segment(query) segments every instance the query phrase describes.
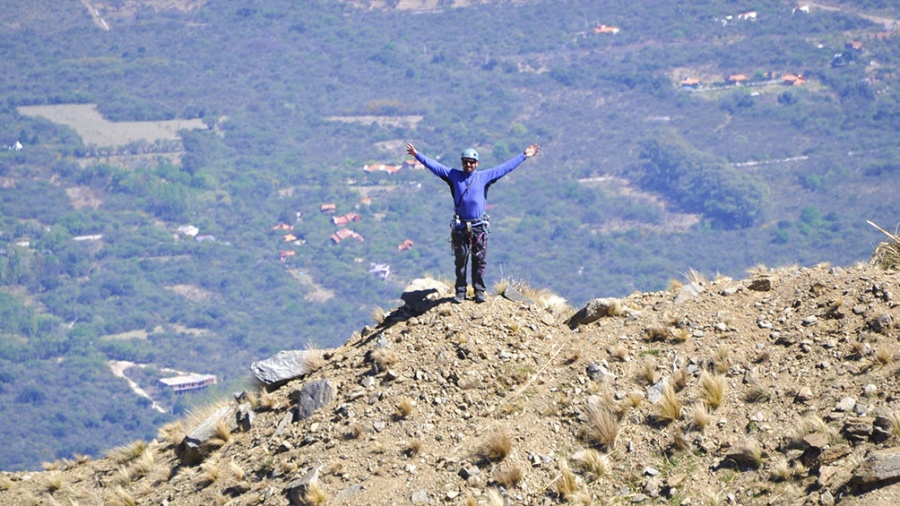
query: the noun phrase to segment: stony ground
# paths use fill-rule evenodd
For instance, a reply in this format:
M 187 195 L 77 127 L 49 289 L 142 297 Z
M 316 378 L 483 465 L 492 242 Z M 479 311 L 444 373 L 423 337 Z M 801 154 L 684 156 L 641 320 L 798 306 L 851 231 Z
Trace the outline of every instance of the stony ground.
M 380 323 L 352 335 L 343 347 L 322 352 L 315 371 L 268 393 L 243 397 L 245 430 L 221 422 L 202 462 L 184 464 L 174 449 L 210 412 L 164 429 L 158 439 L 112 450 L 105 459 L 78 458 L 46 464 L 47 472 L 0 473 L 0 504 L 899 504 L 897 274 L 872 267 L 757 268 L 747 279 L 687 279 L 668 290 L 605 301 L 603 318 L 573 328 L 567 323 L 575 312 L 534 294 L 532 303 L 493 294 L 485 304 L 450 304 L 449 291 L 390 311 Z M 332 398 L 308 418 L 293 421 L 297 395 L 303 387 L 327 379 Z

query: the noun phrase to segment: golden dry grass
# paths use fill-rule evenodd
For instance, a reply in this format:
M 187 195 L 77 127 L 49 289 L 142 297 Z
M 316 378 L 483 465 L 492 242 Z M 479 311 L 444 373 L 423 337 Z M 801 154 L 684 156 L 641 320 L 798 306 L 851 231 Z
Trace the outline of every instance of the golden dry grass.
M 112 449 L 107 453 L 107 457 L 111 459 L 118 464 L 124 464 L 133 460 L 139 457 L 148 449 L 148 443 L 142 440 L 138 440 L 131 443 L 119 446 Z
M 716 372 L 721 373 L 727 372 L 731 366 L 730 351 L 727 347 L 721 347 L 716 349 L 711 359 Z
M 499 427 L 489 432 L 476 451 L 476 456 L 488 462 L 499 462 L 505 459 L 510 453 L 512 449 L 512 439 L 505 428 Z
M 409 457 L 413 457 L 419 454 L 422 449 L 424 444 L 422 440 L 418 438 L 416 438 L 407 442 L 402 449 L 402 453 Z
M 570 501 L 579 490 L 578 482 L 575 475 L 570 470 L 564 459 L 560 463 L 559 475 L 555 485 L 557 494 L 567 501 Z
M 607 455 L 601 453 L 593 449 L 589 448 L 578 451 L 573 457 L 573 460 L 589 475 L 593 481 L 609 474 L 610 470 L 610 463 Z
M 650 385 L 656 384 L 660 378 L 660 374 L 656 362 L 653 357 L 648 355 L 642 360 L 639 371 L 641 379 L 647 384 Z
M 708 426 L 712 419 L 711 415 L 705 405 L 705 404 L 693 404 L 692 411 L 692 416 L 691 421 L 692 425 L 702 431 Z
M 614 406 L 610 404 L 608 400 L 604 400 L 598 397 L 591 397 L 588 402 L 585 413 L 587 420 L 581 430 L 582 436 L 589 444 L 610 450 L 614 448 L 618 436 L 619 428 L 619 420 L 616 414 L 616 410 Z
M 415 405 L 409 398 L 405 397 L 401 397 L 398 401 L 396 407 L 396 415 L 398 419 L 405 419 L 412 415 L 415 409 Z
M 678 399 L 674 389 L 668 382 L 664 387 L 662 396 L 656 405 L 654 412 L 655 419 L 659 422 L 665 424 L 673 422 L 681 418 L 683 406 L 682 402 Z
M 246 474 L 245 470 L 235 461 L 231 461 L 229 464 L 229 468 L 231 472 L 235 479 L 239 481 L 243 480 Z
M 610 350 L 612 357 L 621 362 L 623 362 L 627 359 L 628 355 L 628 349 L 625 344 L 620 342 L 615 344 Z
M 687 327 L 674 328 L 671 332 L 671 341 L 677 344 L 685 343 L 690 339 L 692 335 L 691 330 Z
M 377 325 L 381 325 L 384 323 L 386 316 L 386 311 L 382 307 L 378 306 L 374 306 L 371 311 L 370 314 L 372 318 L 376 323 Z
M 508 489 L 517 485 L 523 478 L 524 474 L 521 468 L 514 464 L 506 464 L 508 465 L 499 466 L 494 470 L 493 477 L 494 481 Z
M 324 490 L 317 482 L 313 482 L 308 487 L 304 499 L 305 503 L 310 506 L 322 506 L 326 504 L 328 497 Z
M 724 402 L 726 379 L 724 375 L 712 375 L 704 371 L 701 375 L 700 379 L 701 393 L 701 397 L 706 406 L 712 410 L 716 409 Z
M 396 354 L 394 351 L 384 348 L 378 348 L 380 349 L 373 350 L 370 355 L 370 359 L 378 371 L 384 371 L 397 362 L 397 358 Z
M 106 504 L 110 506 L 135 506 L 136 502 L 135 498 L 127 492 L 124 488 L 120 487 L 116 487 L 113 491 L 113 495 Z
M 355 422 L 348 426 L 346 431 L 344 434 L 345 439 L 357 439 L 365 434 L 365 428 L 361 423 Z
M 896 270 L 900 269 L 900 242 L 893 240 L 894 241 L 882 242 L 876 247 L 873 253 L 871 260 L 872 264 L 886 270 Z

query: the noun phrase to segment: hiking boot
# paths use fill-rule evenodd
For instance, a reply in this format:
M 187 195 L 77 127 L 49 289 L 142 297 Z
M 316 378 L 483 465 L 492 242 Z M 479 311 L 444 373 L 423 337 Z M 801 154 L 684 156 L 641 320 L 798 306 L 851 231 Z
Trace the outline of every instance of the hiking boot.
M 463 302 L 466 298 L 466 294 L 464 293 L 458 293 L 453 297 L 452 302 L 455 304 L 459 304 Z
M 480 292 L 476 292 L 475 297 L 475 299 L 474 299 L 476 303 L 482 303 L 486 302 L 486 297 L 484 292 L 482 291 L 478 291 Z

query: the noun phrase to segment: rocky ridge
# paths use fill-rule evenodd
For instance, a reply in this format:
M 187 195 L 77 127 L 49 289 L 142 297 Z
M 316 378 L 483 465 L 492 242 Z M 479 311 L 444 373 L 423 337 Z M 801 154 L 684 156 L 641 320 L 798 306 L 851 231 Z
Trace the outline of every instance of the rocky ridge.
M 696 274 L 666 291 L 595 300 L 576 312 L 538 294 L 529 297 L 509 286 L 483 303 L 450 304 L 450 288 L 424 279 L 403 294 L 404 305 L 383 315 L 334 350 L 284 352 L 251 368 L 263 386 L 161 430 L 158 439 L 114 449 L 103 459 L 78 458 L 46 463 L 44 472 L 0 473 L 0 504 L 379 504 L 790 504 L 900 504 L 900 430 L 896 323 L 899 274 L 863 264 L 847 267 L 756 269 L 745 280 L 706 280 Z

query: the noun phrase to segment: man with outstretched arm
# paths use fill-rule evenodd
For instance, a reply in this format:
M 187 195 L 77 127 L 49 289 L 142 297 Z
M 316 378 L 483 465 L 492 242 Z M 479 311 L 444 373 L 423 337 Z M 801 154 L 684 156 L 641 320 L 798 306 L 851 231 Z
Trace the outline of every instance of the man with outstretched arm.
M 450 188 L 454 204 L 454 215 L 452 223 L 451 241 L 455 258 L 455 292 L 454 303 L 460 303 L 465 300 L 467 289 L 467 268 L 470 256 L 472 261 L 472 282 L 474 289 L 476 303 L 486 302 L 484 276 L 486 266 L 487 238 L 489 227 L 488 217 L 485 213 L 488 188 L 495 182 L 519 166 L 528 158 L 535 156 L 541 148 L 535 144 L 529 145 L 522 153 L 500 165 L 490 169 L 478 171 L 479 157 L 478 152 L 472 148 L 465 149 L 461 155 L 462 170 L 448 167 L 419 153 L 411 143 L 407 143 L 407 153 L 414 157 L 431 172 L 446 182 Z

